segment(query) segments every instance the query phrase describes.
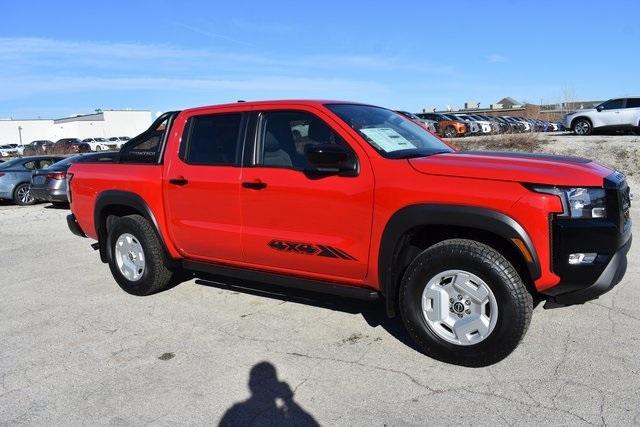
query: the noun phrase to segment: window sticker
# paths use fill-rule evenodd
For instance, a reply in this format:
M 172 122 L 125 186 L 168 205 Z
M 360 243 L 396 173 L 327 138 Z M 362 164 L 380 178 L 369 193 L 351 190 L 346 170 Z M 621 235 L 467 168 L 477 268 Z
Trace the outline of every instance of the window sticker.
M 386 152 L 390 152 L 413 149 L 418 148 L 392 128 L 365 128 L 360 130 L 368 139 L 380 149 Z

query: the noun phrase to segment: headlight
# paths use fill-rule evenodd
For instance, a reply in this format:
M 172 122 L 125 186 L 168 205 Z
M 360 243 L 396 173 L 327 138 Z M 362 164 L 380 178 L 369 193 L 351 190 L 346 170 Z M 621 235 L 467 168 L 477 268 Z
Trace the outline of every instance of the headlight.
M 556 195 L 561 198 L 564 208 L 564 215 L 573 218 L 604 218 L 607 216 L 606 209 L 606 197 L 605 190 L 601 188 L 578 188 L 556 187 L 546 187 L 534 186 L 530 188 L 537 192 Z

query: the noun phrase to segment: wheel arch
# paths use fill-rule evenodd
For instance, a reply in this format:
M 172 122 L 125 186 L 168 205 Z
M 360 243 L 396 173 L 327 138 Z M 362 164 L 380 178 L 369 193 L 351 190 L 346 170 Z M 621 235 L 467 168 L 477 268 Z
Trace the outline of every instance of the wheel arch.
M 523 280 L 530 285 L 541 273 L 540 263 L 533 243 L 525 230 L 517 221 L 503 213 L 484 208 L 456 205 L 420 204 L 405 207 L 396 212 L 388 221 L 382 235 L 378 260 L 378 274 L 381 293 L 385 296 L 387 313 L 390 317 L 396 316 L 397 300 L 400 282 L 405 270 L 411 262 L 421 251 L 438 242 L 452 238 L 466 238 L 479 241 L 493 247 L 506 257 L 523 276 Z
M 134 193 L 120 190 L 108 190 L 99 194 L 96 200 L 94 211 L 94 224 L 99 244 L 100 257 L 103 262 L 108 262 L 108 249 L 106 244 L 108 231 L 111 221 L 118 217 L 137 214 L 140 215 L 150 222 L 158 237 L 163 247 L 167 259 L 170 259 L 165 241 L 161 233 L 156 217 L 142 197 Z

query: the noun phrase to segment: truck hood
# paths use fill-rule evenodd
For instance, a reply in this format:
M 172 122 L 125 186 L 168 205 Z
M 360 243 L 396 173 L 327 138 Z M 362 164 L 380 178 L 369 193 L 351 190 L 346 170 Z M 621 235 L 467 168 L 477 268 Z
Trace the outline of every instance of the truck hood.
M 462 152 L 439 154 L 421 158 L 410 159 L 409 162 L 416 171 L 426 174 L 505 181 L 562 186 L 590 186 L 599 187 L 603 186 L 603 179 L 614 171 L 587 159 L 577 157 L 559 156 L 514 152 L 490 152 Z

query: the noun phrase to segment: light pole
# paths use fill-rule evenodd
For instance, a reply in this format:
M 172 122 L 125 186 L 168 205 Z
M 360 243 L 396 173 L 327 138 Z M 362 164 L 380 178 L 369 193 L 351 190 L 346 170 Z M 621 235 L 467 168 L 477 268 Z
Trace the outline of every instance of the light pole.
M 18 126 L 19 135 L 19 139 L 20 145 L 23 145 L 22 140 L 22 136 L 21 132 L 22 130 L 22 126 Z

